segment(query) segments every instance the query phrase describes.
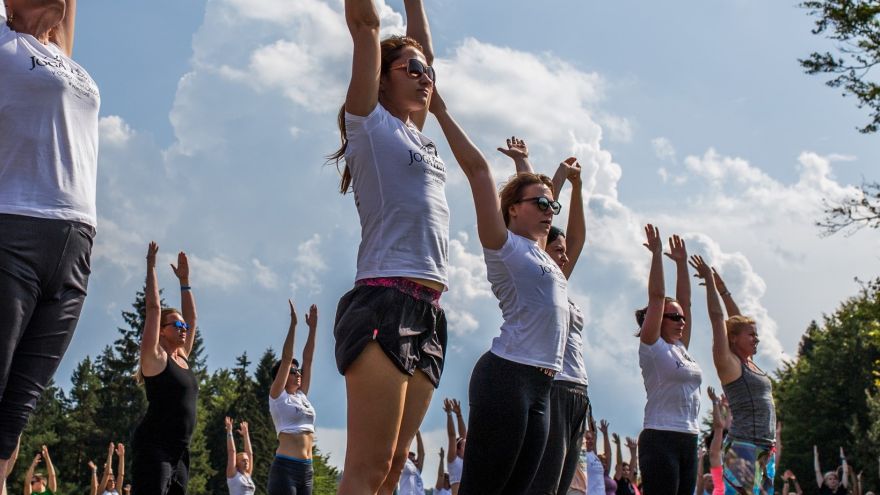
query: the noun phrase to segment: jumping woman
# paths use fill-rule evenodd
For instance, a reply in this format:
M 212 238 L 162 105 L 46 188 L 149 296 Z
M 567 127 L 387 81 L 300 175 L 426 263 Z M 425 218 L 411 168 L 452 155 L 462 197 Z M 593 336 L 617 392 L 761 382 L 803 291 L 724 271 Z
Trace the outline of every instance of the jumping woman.
M 447 334 L 446 317 L 438 302 L 448 283 L 448 209 L 445 192 L 446 168 L 432 140 L 421 133 L 436 77 L 428 25 L 421 0 L 404 0 L 408 34 L 379 41 L 380 21 L 372 0 L 345 0 L 345 15 L 354 46 L 351 82 L 339 120 L 343 145 L 330 159 L 345 160 L 341 191 L 353 190 L 361 225 L 355 287 L 339 300 L 334 328 L 337 368 L 345 376 L 347 401 L 347 449 L 339 495 L 393 493 L 414 438 L 443 371 Z
M 676 299 L 666 297 L 662 262 L 663 258 L 662 243 L 659 230 L 650 224 L 645 227 L 647 241 L 644 245 L 652 254 L 648 285 L 648 307 L 636 311 L 636 319 L 640 327 L 639 361 L 647 395 L 643 428 L 639 438 L 639 462 L 645 494 L 660 493 L 674 495 L 693 495 L 697 479 L 700 391 L 703 372 L 688 352 L 691 335 L 691 295 L 685 242 L 676 234 L 669 239 L 670 252 L 666 255 L 675 262 L 677 268 Z
M 298 320 L 293 302 L 289 300 L 290 316 L 290 325 L 283 345 L 281 359 L 273 369 L 274 380 L 270 388 L 269 407 L 279 442 L 275 457 L 270 468 L 267 488 L 270 495 L 311 495 L 313 486 L 313 473 L 312 462 L 315 426 L 315 409 L 306 397 L 309 391 L 318 317 L 317 306 L 311 304 L 306 320 L 309 331 L 303 351 L 302 367 L 294 357 L 294 344 L 296 328 Z
M 187 361 L 194 345 L 197 319 L 195 302 L 189 278 L 188 260 L 184 252 L 178 253 L 178 266 L 171 266 L 180 284 L 182 313 L 175 308 L 161 308 L 156 268 L 157 243 L 151 242 L 148 248 L 144 328 L 141 341 L 139 377 L 145 386 L 148 405 L 147 412 L 134 432 L 132 442 L 133 457 L 132 468 L 132 484 L 135 495 L 185 494 L 189 475 L 189 444 L 195 427 L 198 392 L 198 380 Z

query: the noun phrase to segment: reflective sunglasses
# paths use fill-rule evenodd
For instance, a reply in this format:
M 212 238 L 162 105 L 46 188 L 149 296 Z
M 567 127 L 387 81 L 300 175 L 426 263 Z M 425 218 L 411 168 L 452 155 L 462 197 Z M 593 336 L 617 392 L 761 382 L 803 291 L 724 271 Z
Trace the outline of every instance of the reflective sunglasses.
M 431 66 L 427 66 L 418 59 L 412 58 L 407 61 L 407 63 L 390 67 L 390 70 L 395 70 L 405 68 L 409 77 L 413 79 L 419 79 L 424 73 L 432 82 L 436 83 L 436 74 L 434 68 Z
M 175 320 L 175 321 L 164 324 L 163 327 L 168 326 L 174 326 L 178 331 L 187 330 L 189 329 L 189 325 L 187 323 L 177 320 Z
M 513 203 L 531 202 L 535 202 L 537 206 L 540 211 L 545 211 L 551 209 L 553 214 L 557 215 L 561 212 L 562 206 L 558 201 L 552 200 L 544 196 L 539 197 L 525 198 L 516 201 Z
M 671 320 L 675 322 L 681 322 L 686 321 L 686 317 L 683 315 L 679 313 L 664 313 L 663 316 L 665 318 Z

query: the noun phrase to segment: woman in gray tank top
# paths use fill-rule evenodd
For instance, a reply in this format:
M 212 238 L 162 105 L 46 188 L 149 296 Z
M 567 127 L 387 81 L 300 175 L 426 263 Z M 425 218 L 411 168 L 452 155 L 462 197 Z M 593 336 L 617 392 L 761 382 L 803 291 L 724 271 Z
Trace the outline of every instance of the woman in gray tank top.
M 719 275 L 699 256 L 691 256 L 691 263 L 706 286 L 708 311 L 713 333 L 713 360 L 724 391 L 727 397 L 733 420 L 724 447 L 724 475 L 725 485 L 735 490 L 745 489 L 757 494 L 772 493 L 776 459 L 776 419 L 771 380 L 752 360 L 757 351 L 759 341 L 755 320 L 750 317 L 742 315 Z M 725 303 L 729 318 L 725 321 L 719 292 Z

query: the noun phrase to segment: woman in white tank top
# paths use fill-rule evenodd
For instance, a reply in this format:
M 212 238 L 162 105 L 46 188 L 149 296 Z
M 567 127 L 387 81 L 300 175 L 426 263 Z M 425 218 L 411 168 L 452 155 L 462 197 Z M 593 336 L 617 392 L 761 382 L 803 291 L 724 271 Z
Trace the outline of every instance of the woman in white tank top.
M 447 429 L 448 449 L 446 461 L 448 464 L 448 475 L 451 491 L 453 495 L 457 495 L 460 485 L 463 461 L 466 445 L 467 429 L 461 409 L 460 402 L 456 399 L 447 399 L 444 399 L 443 409 L 447 416 Z M 453 413 L 456 417 L 455 423 L 452 417 Z M 458 428 L 458 435 L 456 435 L 456 423 Z
M 247 421 L 240 422 L 239 434 L 242 438 L 243 446 L 243 452 L 236 453 L 236 449 L 233 431 L 233 419 L 226 416 L 225 422 L 227 441 L 227 465 L 226 470 L 227 484 L 230 495 L 254 495 L 256 486 L 251 476 L 253 471 L 253 451 L 250 440 Z
M 269 409 L 278 436 L 279 444 L 269 472 L 267 490 L 270 495 L 310 495 L 312 491 L 313 470 L 312 465 L 312 452 L 314 441 L 315 410 L 306 396 L 310 385 L 311 371 L 318 317 L 318 311 L 315 305 L 311 305 L 306 320 L 309 330 L 308 336 L 303 350 L 303 361 L 301 369 L 299 363 L 293 356 L 296 327 L 298 319 L 294 305 L 289 300 L 290 314 L 290 326 L 283 346 L 281 359 L 273 368 L 274 380 L 270 388 L 269 399 Z

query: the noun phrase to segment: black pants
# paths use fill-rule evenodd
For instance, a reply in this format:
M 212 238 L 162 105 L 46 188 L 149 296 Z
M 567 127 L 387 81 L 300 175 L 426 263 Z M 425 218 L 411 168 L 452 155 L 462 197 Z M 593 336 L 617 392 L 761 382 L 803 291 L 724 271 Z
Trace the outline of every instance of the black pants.
M 470 406 L 467 442 L 459 495 L 486 495 L 497 494 L 514 495 L 527 493 L 543 453 L 549 429 L 549 398 L 552 379 L 535 367 L 512 362 L 487 352 L 478 361 L 473 370 L 469 387 L 469 400 Z
M 692 495 L 696 486 L 697 464 L 698 457 L 697 453 L 698 435 L 694 434 L 648 429 L 644 429 L 639 436 L 639 465 L 642 475 L 643 487 L 642 492 L 647 495 Z
M 46 386 L 54 374 L 71 340 L 85 299 L 90 269 L 90 257 L 95 231 L 93 227 L 76 222 L 15 215 L 0 214 L 0 459 L 8 459 L 15 448 L 18 439 Z
M 189 473 L 189 448 L 175 448 L 171 449 L 150 445 L 144 445 L 134 442 L 132 446 L 133 453 L 132 470 L 132 495 L 186 495 Z
M 303 460 L 281 457 L 276 455 L 270 468 L 267 485 L 267 491 L 269 495 L 311 495 L 313 487 L 313 468 L 311 463 Z
M 590 404 L 586 385 L 557 380 L 553 382 L 550 394 L 550 425 L 547 443 L 538 469 L 529 491 L 530 494 L 545 495 L 565 495 L 574 476 L 586 427 L 587 416 Z

